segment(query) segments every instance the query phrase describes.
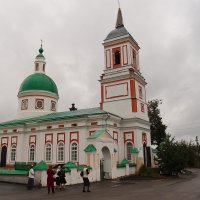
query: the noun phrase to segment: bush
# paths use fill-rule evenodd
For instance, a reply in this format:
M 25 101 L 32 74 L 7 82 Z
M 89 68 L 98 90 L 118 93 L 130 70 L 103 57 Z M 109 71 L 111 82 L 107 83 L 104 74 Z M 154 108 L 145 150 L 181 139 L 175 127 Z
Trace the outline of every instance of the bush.
M 139 170 L 138 175 L 143 176 L 149 176 L 154 177 L 159 175 L 158 170 L 157 168 L 146 167 L 145 165 L 142 165 Z

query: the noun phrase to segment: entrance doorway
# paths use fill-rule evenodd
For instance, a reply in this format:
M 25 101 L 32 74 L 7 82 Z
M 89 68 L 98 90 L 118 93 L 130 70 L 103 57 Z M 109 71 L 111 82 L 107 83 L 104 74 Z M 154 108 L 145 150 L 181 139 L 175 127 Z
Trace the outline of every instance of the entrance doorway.
M 7 152 L 7 147 L 5 146 L 3 146 L 1 150 L 1 161 L 0 165 L 3 167 L 6 166 L 6 162 Z
M 146 143 L 144 143 L 143 146 L 143 151 L 144 161 L 144 165 L 148 167 L 151 167 L 151 152 L 150 147 L 146 146 Z
M 100 162 L 100 172 L 101 180 L 106 179 L 110 179 L 111 177 L 111 158 L 110 149 L 109 151 L 108 147 L 103 147 L 102 149 L 102 153 L 103 157 Z

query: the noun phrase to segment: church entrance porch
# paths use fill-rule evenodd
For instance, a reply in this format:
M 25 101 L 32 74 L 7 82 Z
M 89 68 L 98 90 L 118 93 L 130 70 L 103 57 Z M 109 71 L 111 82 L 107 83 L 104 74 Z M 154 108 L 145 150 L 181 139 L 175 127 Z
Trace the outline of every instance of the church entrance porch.
M 110 175 L 112 174 L 111 171 L 111 157 L 110 150 L 108 149 L 109 148 L 104 146 L 102 149 L 102 158 L 100 162 L 100 174 L 101 180 L 106 179 L 111 179 L 112 176 Z

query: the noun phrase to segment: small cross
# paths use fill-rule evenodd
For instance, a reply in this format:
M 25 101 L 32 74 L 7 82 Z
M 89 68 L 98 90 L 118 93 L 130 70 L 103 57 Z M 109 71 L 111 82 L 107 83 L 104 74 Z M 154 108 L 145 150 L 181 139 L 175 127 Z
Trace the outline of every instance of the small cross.
M 41 39 L 40 38 L 41 44 L 41 48 L 44 41 Z
M 120 9 L 120 1 L 118 0 L 118 3 Z

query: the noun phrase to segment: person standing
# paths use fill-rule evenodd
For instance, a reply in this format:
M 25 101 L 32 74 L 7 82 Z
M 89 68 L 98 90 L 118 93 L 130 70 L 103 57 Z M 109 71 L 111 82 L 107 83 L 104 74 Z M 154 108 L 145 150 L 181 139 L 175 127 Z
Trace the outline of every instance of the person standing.
M 65 177 L 65 171 L 64 166 L 62 166 L 60 172 L 60 189 L 65 189 L 66 180 Z
M 28 183 L 27 188 L 28 190 L 32 190 L 34 185 L 34 178 L 35 178 L 34 174 L 35 176 L 34 172 L 33 165 L 31 165 L 28 175 Z
M 80 174 L 83 179 L 83 192 L 86 192 L 85 188 L 86 189 L 87 186 L 87 192 L 91 192 L 89 188 L 90 188 L 90 182 L 88 177 L 89 173 L 89 170 L 86 165 L 85 165 L 82 171 L 81 170 L 81 174 Z
M 54 172 L 52 168 L 52 165 L 49 165 L 49 167 L 47 171 L 47 180 L 48 194 L 49 194 L 51 189 L 52 193 L 55 193 L 54 188 L 54 176 L 53 178 Z
M 59 165 L 58 168 L 57 168 L 55 176 L 57 177 L 55 177 L 56 181 L 56 187 L 58 190 L 61 186 L 60 185 L 60 175 L 61 171 L 60 173 L 61 168 Z

